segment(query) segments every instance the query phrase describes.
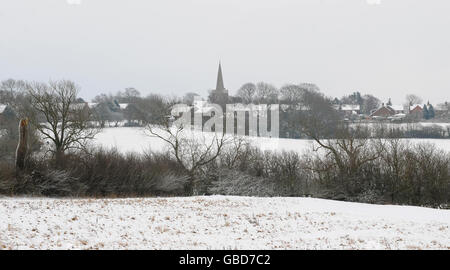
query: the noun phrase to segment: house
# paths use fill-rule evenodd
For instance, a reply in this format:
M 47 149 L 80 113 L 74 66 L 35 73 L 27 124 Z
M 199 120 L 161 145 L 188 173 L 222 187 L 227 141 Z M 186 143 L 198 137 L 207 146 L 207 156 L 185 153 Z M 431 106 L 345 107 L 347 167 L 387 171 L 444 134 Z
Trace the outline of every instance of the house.
M 198 98 L 195 98 L 193 104 L 194 115 L 195 114 L 210 114 L 214 109 L 214 107 L 206 101 L 202 100 Z
M 193 113 L 192 123 L 194 124 L 196 129 L 202 129 L 203 125 L 215 114 L 217 110 L 215 109 L 221 109 L 218 111 L 222 110 L 222 108 L 218 108 L 211 104 L 206 101 L 205 101 L 198 97 L 195 97 L 194 100 L 193 104 L 190 108 Z
M 0 126 L 3 122 L 4 120 L 4 113 L 7 107 L 7 105 L 0 104 Z
M 402 121 L 405 117 L 406 119 L 406 114 L 402 113 L 397 113 L 399 114 L 396 114 L 387 118 L 390 120 L 393 121 Z
M 407 112 L 408 114 L 408 118 L 411 119 L 419 120 L 423 118 L 423 105 L 418 104 L 414 104 L 410 106 L 409 107 L 409 111 Z
M 418 111 L 422 112 L 423 110 L 423 105 L 419 104 L 414 104 L 410 106 L 409 107 L 409 111 L 410 113 L 414 111 Z
M 120 110 L 125 110 L 131 105 L 129 103 L 118 103 Z
M 3 114 L 5 111 L 7 107 L 7 105 L 0 104 L 0 115 L 4 115 Z
M 14 119 L 15 115 L 15 113 L 13 109 L 9 106 L 8 105 L 0 104 L 0 124 L 4 122 L 5 121 L 9 120 Z
M 385 118 L 393 116 L 396 114 L 396 111 L 390 106 L 383 103 L 381 107 L 373 111 L 369 116 L 375 119 L 378 118 Z
M 99 104 L 100 103 L 87 103 L 88 108 L 91 109 L 91 110 L 96 108 Z
M 438 104 L 434 107 L 435 113 L 435 117 L 438 118 L 450 118 L 450 104 L 447 102 L 443 102 L 445 103 Z
M 370 117 L 374 118 L 375 119 L 381 119 L 383 118 L 388 119 L 386 118 L 393 119 L 401 119 L 405 117 L 405 111 L 408 109 L 401 105 L 387 105 L 383 103 L 381 107 L 371 112 Z
M 346 104 L 341 104 L 339 105 L 334 105 L 333 108 L 338 111 L 346 117 L 356 116 L 360 114 L 361 112 L 361 107 L 360 105 Z
M 309 111 L 310 109 L 308 105 L 297 104 L 293 105 L 287 104 L 280 104 L 280 111 L 284 112 L 291 111 Z
M 389 107 L 396 113 L 394 114 L 403 114 L 405 111 L 405 106 L 401 105 L 386 105 Z

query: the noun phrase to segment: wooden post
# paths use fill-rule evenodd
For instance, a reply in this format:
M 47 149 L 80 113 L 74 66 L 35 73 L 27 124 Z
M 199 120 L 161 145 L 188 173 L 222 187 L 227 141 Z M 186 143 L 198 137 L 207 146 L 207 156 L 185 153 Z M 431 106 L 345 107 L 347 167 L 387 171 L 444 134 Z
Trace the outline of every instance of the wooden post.
M 16 152 L 16 171 L 19 171 L 24 169 L 25 165 L 25 159 L 27 151 L 28 145 L 27 146 L 28 130 L 28 118 L 25 118 L 20 120 L 19 125 L 19 140 Z

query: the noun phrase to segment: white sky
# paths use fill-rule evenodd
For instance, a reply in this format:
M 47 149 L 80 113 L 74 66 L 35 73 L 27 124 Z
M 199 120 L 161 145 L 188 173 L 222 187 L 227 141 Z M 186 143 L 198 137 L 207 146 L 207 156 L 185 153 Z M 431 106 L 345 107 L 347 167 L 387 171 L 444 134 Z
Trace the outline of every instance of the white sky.
M 126 0 L 0 0 L 0 80 L 11 78 L 31 80 L 68 79 L 76 81 L 82 88 L 81 96 L 90 99 L 100 92 L 112 92 L 133 86 L 143 93 L 181 94 L 191 91 L 204 95 L 215 86 L 218 61 L 222 61 L 225 85 L 232 93 L 247 81 L 268 81 L 279 87 L 286 83 L 312 82 L 317 84 L 328 96 L 341 96 L 357 90 L 363 93 L 371 93 L 384 99 L 391 97 L 394 103 L 403 103 L 406 93 L 416 93 L 432 103 L 450 99 L 450 0 L 383 0 L 376 6 L 377 0 Z

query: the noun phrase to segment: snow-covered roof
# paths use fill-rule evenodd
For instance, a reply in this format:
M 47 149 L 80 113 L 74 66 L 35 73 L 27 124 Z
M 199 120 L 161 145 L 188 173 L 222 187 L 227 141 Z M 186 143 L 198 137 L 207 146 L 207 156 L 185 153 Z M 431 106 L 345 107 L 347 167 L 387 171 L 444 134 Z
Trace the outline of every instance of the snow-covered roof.
M 294 107 L 295 110 L 300 111 L 305 111 L 309 110 L 309 107 L 305 105 L 298 104 L 294 105 L 285 104 L 281 104 L 280 107 L 281 110 L 285 111 L 293 107 Z
M 129 103 L 119 103 L 120 110 L 121 109 L 126 109 L 129 105 Z
M 443 104 L 437 104 L 434 108 L 435 111 L 448 111 L 450 107 L 450 104 L 446 104 L 442 103 Z
M 91 109 L 96 107 L 98 104 L 99 103 L 87 103 L 89 108 Z
M 402 111 L 404 110 L 404 106 L 402 105 L 387 105 L 395 111 Z
M 7 107 L 7 105 L 0 104 L 0 113 L 3 113 Z
M 83 110 L 85 108 L 86 104 L 87 103 L 72 103 L 74 104 L 70 104 L 69 108 L 72 110 Z
M 206 106 L 204 107 L 196 107 L 195 109 L 195 113 L 208 113 L 210 112 L 215 108 L 211 106 Z
M 208 113 L 214 110 L 214 107 L 206 101 L 202 100 L 198 98 L 196 98 L 193 103 L 194 111 L 194 113 Z
M 360 109 L 360 105 L 347 104 L 343 104 L 341 105 L 334 105 L 334 108 L 338 110 L 347 111 L 359 111 Z
M 417 107 L 423 108 L 423 105 L 421 104 L 414 104 L 410 106 L 410 110 L 412 110 L 416 108 Z
M 399 114 L 396 114 L 388 118 L 402 118 L 406 117 L 406 114 L 402 113 L 397 113 Z
M 185 112 L 190 112 L 192 108 L 192 106 L 179 106 L 181 107 L 177 107 L 176 110 L 178 113 Z M 171 107 L 173 111 L 174 107 L 174 106 Z

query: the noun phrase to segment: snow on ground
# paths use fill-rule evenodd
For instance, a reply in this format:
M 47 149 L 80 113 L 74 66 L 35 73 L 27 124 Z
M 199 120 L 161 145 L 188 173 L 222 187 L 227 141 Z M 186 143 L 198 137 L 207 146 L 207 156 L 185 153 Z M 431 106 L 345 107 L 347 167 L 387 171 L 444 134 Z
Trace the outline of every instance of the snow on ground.
M 101 146 L 109 148 L 116 148 L 123 152 L 135 152 L 142 153 L 148 150 L 160 151 L 164 150 L 167 145 L 165 142 L 158 138 L 150 135 L 144 128 L 128 127 L 120 127 L 118 128 L 104 128 L 95 138 L 95 144 Z M 312 140 L 302 140 L 277 138 L 247 137 L 248 140 L 252 142 L 253 145 L 259 147 L 263 150 L 287 150 L 285 151 L 297 150 L 301 152 L 310 148 L 312 144 Z M 187 136 L 201 137 L 205 137 L 207 140 L 213 138 L 213 133 L 189 131 Z
M 128 127 L 120 127 L 118 128 L 105 128 L 95 137 L 95 144 L 98 145 L 109 148 L 114 147 L 123 152 L 135 152 L 142 153 L 147 150 L 161 151 L 165 149 L 166 144 L 159 138 L 150 136 L 146 133 L 144 128 Z M 312 140 L 288 139 L 281 138 L 277 139 L 273 138 L 263 138 L 247 137 L 251 141 L 253 145 L 258 147 L 263 150 L 290 151 L 296 151 L 299 153 L 303 153 L 307 150 L 311 149 L 313 142 Z M 412 143 L 417 143 L 421 142 L 432 143 L 438 147 L 445 150 L 450 151 L 450 140 L 446 139 L 408 139 Z M 204 134 L 208 135 L 208 133 L 202 133 Z
M 307 198 L 260 198 L 217 196 L 206 197 L 111 199 L 53 199 L 31 198 L 0 198 L 0 249 L 450 249 L 450 211 L 406 206 L 390 206 L 372 205 Z

